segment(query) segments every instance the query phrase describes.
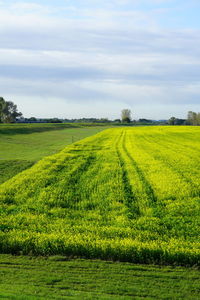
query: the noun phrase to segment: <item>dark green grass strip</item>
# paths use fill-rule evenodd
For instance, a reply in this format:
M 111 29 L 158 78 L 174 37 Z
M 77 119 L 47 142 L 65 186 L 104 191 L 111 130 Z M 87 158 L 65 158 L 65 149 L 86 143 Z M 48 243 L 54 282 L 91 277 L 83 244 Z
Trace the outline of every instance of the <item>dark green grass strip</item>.
M 83 123 L 85 124 L 77 123 L 63 123 L 53 124 L 44 123 L 40 124 L 0 124 L 0 134 L 8 135 L 23 134 L 27 134 L 38 133 L 48 131 L 56 130 L 60 130 L 68 128 L 80 128 L 85 127 L 104 126 L 108 126 L 108 124 L 99 123 Z
M 31 167 L 35 162 L 34 161 L 22 160 L 0 160 L 0 184 L 4 182 L 26 169 Z
M 200 274 L 198 270 L 175 267 L 160 267 L 152 265 L 148 266 L 142 265 L 136 265 L 128 263 L 124 263 L 94 260 L 69 260 L 61 256 L 45 258 L 39 258 L 19 256 L 0 255 L 0 299 L 194 299 L 199 299 L 200 285 L 199 287 Z

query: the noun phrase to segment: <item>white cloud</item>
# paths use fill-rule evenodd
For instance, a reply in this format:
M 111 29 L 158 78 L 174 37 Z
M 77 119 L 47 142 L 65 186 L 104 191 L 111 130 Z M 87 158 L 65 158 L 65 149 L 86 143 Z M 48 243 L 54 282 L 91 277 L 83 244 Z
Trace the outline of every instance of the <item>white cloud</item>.
M 52 8 L 51 10 L 50 7 L 42 5 L 37 3 L 32 2 L 14 2 L 10 7 L 10 11 L 16 15 L 29 13 L 34 14 L 32 13 L 43 14 L 50 14 L 48 13 L 52 12 Z
M 67 6 L 65 11 L 59 16 L 53 15 L 52 7 L 28 2 L 17 2 L 8 8 L 4 6 L 0 11 L 1 26 L 0 31 L 0 75 L 0 88 L 2 95 L 19 103 L 21 110 L 28 114 L 29 108 L 36 115 L 45 112 L 49 116 L 57 110 L 57 115 L 62 116 L 63 108 L 68 106 L 72 115 L 80 118 L 79 108 L 82 114 L 90 112 L 95 109 L 95 114 L 102 115 L 106 107 L 109 117 L 117 116 L 117 110 L 127 106 L 134 110 L 136 106 L 139 113 L 145 112 L 145 117 L 157 118 L 170 117 L 171 109 L 175 109 L 179 113 L 182 104 L 182 111 L 191 105 L 192 110 L 199 102 L 200 55 L 198 50 L 200 46 L 200 30 L 160 30 L 154 15 L 166 12 L 152 10 L 147 12 L 136 10 L 120 10 L 114 9 L 111 2 L 108 9 L 82 8 Z M 119 4 L 128 4 L 129 1 L 118 1 Z M 60 104 L 54 107 L 55 101 Z M 155 3 L 164 1 L 151 1 Z M 37 105 L 33 107 L 36 100 Z

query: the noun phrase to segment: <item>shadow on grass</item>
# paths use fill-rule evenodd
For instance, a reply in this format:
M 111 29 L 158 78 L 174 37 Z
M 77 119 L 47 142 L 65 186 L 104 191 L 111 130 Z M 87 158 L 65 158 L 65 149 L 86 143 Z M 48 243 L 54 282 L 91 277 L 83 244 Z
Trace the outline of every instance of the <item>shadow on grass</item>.
M 47 131 L 60 130 L 68 128 L 77 128 L 84 127 L 78 124 L 8 124 L 10 125 L 1 124 L 0 127 L 0 134 L 11 135 L 20 134 L 24 134 L 39 133 Z

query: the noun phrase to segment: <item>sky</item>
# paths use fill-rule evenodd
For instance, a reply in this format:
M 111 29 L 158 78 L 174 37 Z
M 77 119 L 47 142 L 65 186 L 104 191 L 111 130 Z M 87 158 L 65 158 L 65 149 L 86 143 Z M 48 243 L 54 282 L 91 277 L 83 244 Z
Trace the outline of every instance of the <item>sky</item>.
M 194 0 L 83 0 L 50 0 L 16 1 L 12 0 L 0 1 L 0 94 L 5 100 L 14 102 L 25 117 L 49 118 L 53 117 L 64 118 L 77 118 L 90 117 L 114 119 L 119 117 L 122 109 L 127 108 L 131 110 L 133 119 L 143 118 L 154 119 L 168 119 L 172 116 L 185 119 L 189 110 L 200 112 L 200 0 Z

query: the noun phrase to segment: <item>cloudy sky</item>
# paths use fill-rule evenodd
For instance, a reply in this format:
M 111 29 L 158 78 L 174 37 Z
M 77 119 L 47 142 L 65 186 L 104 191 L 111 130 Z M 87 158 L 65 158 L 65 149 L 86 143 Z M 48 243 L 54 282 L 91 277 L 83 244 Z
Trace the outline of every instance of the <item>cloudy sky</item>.
M 18 1 L 8 0 L 0 2 L 0 96 L 16 103 L 25 116 L 73 118 L 86 117 L 107 117 L 113 119 L 119 117 L 121 109 L 126 108 L 131 109 L 134 118 L 166 119 L 172 116 L 185 117 L 188 110 L 200 111 L 200 0 L 89 0 L 46 0 Z

